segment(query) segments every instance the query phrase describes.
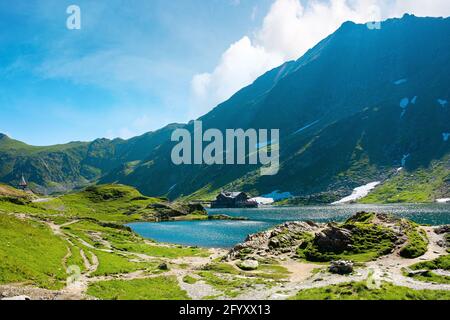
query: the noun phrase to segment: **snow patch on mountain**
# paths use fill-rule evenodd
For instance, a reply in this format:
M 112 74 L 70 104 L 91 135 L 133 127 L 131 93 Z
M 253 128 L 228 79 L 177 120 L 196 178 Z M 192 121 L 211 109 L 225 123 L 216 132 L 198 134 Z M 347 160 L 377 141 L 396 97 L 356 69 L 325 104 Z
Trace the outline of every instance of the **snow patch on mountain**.
M 344 198 L 336 202 L 332 203 L 333 204 L 343 204 L 358 200 L 363 198 L 369 194 L 373 189 L 381 183 L 380 181 L 375 181 L 377 182 L 372 182 L 362 186 L 355 188 L 353 192 L 350 196 Z
M 444 107 L 445 106 L 448 104 L 448 101 L 443 99 L 438 99 L 437 101 L 440 105 Z
M 274 203 L 274 199 L 270 198 L 260 197 L 250 198 L 251 201 L 255 201 L 260 205 L 269 205 Z
M 442 135 L 443 137 L 443 141 L 446 142 L 448 141 L 450 137 L 450 133 L 444 133 Z
M 415 95 L 411 101 L 411 104 L 416 104 L 417 98 L 419 97 L 416 96 Z
M 450 203 L 450 198 L 443 198 L 439 199 L 436 199 L 436 202 L 439 203 Z

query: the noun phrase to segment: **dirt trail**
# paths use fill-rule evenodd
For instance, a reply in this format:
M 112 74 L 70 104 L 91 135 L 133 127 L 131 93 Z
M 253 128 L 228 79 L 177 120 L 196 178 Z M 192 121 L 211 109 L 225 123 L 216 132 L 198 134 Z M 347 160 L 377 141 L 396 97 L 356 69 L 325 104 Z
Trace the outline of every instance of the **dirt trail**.
M 367 267 L 373 270 L 374 274 L 374 279 L 380 281 L 389 281 L 399 286 L 403 286 L 418 290 L 422 290 L 426 289 L 433 290 L 450 290 L 450 285 L 446 284 L 435 284 L 426 282 L 418 281 L 403 275 L 402 269 L 406 268 L 414 264 L 425 261 L 432 260 L 448 253 L 445 248 L 441 247 L 436 243 L 440 240 L 443 240 L 443 235 L 437 235 L 434 231 L 432 227 L 422 227 L 426 232 L 429 239 L 428 251 L 423 256 L 413 259 L 405 259 L 399 256 L 398 252 L 384 257 L 382 257 L 375 261 L 367 263 Z

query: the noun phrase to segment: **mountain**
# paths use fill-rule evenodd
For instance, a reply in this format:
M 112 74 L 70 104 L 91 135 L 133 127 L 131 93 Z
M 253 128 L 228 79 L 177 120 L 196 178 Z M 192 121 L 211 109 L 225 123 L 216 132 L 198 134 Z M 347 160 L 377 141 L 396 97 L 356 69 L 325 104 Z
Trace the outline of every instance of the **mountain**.
M 222 130 L 237 128 L 280 129 L 280 172 L 274 176 L 260 176 L 257 165 L 226 165 L 218 166 L 196 165 L 174 165 L 169 158 L 175 143 L 170 141 L 170 135 L 174 128 L 185 128 L 193 133 L 193 124 L 173 125 L 131 140 L 98 140 L 91 143 L 71 143 L 67 145 L 41 148 L 27 146 L 3 136 L 0 140 L 0 181 L 15 183 L 23 170 L 30 181 L 44 188 L 52 188 L 53 184 L 69 187 L 94 181 L 105 183 L 116 182 L 134 186 L 147 195 L 165 195 L 171 198 L 186 197 L 209 198 L 222 189 L 242 190 L 257 195 L 272 193 L 277 190 L 290 193 L 305 202 L 331 202 L 351 193 L 354 188 L 375 181 L 383 182 L 374 192 L 373 201 L 429 201 L 450 196 L 450 89 L 450 18 L 419 18 L 408 14 L 400 19 L 390 19 L 382 23 L 380 30 L 370 30 L 363 24 L 346 23 L 296 61 L 290 61 L 270 71 L 201 118 L 204 129 L 215 128 Z
M 105 139 L 100 139 L 90 142 L 72 142 L 67 144 L 43 147 L 31 146 L 19 141 L 10 138 L 4 134 L 0 134 L 0 180 L 6 183 L 17 186 L 23 173 L 34 192 L 46 193 L 64 192 L 90 184 L 114 169 L 132 165 L 133 161 L 139 161 L 144 158 L 162 143 L 169 140 L 173 129 L 180 125 L 172 124 L 160 130 L 127 140 L 117 139 L 113 140 Z

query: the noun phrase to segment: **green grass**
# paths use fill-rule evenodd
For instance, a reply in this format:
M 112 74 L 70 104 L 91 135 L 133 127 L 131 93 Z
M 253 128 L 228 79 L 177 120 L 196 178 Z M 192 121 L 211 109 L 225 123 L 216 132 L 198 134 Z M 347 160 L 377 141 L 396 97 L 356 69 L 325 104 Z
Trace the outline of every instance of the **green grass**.
M 126 242 L 128 243 L 114 243 L 114 247 L 120 250 L 144 254 L 154 257 L 169 258 L 196 257 L 206 257 L 210 255 L 207 250 L 200 248 L 191 247 L 175 246 L 169 246 L 154 244 L 150 244 L 142 242 L 138 243 Z
M 198 279 L 195 278 L 191 276 L 187 275 L 183 277 L 183 282 L 187 283 L 188 284 L 194 284 L 198 282 Z
M 353 283 L 348 283 L 304 290 L 299 291 L 296 296 L 290 298 L 293 300 L 450 300 L 450 291 L 419 290 L 415 290 L 404 287 L 400 287 L 389 283 L 382 283 L 379 289 L 370 289 L 365 282 L 351 282 Z
M 149 272 L 157 271 L 157 263 L 153 262 L 138 262 L 130 261 L 129 258 L 113 253 L 110 253 L 97 250 L 93 250 L 93 253 L 97 256 L 99 261 L 99 265 L 96 271 L 91 276 L 101 276 L 119 274 L 123 274 L 132 272 L 140 270 L 145 270 Z
M 450 174 L 450 170 L 444 162 L 434 162 L 429 168 L 418 169 L 414 172 L 402 171 L 375 189 L 366 197 L 359 201 L 361 203 L 422 203 L 431 202 L 440 197 L 440 192 L 446 184 L 446 180 Z
M 189 298 L 186 292 L 180 288 L 175 277 L 162 277 L 126 281 L 122 280 L 114 280 L 95 283 L 90 285 L 87 292 L 89 295 L 106 300 L 188 300 Z
M 71 256 L 67 259 L 66 263 L 66 267 L 72 266 L 74 265 L 79 267 L 82 272 L 86 270 L 83 259 L 80 252 L 80 248 L 76 246 L 70 246 Z M 86 251 L 85 253 L 86 257 L 89 257 L 90 253 L 89 255 Z
M 201 248 L 163 245 L 153 244 L 132 232 L 119 226 L 115 227 L 106 227 L 99 224 L 99 222 L 83 220 L 68 226 L 64 228 L 64 229 L 86 241 L 88 243 L 98 248 L 106 248 L 103 244 L 97 240 L 92 235 L 93 232 L 97 233 L 97 237 L 99 236 L 110 243 L 113 249 L 120 251 L 144 254 L 154 257 L 167 258 L 175 258 L 196 256 L 201 257 L 206 257 L 210 255 L 207 250 Z
M 411 222 L 402 219 L 402 223 L 407 226 L 405 227 L 408 229 L 406 233 L 408 238 L 408 242 L 400 251 L 400 256 L 407 258 L 416 258 L 421 256 L 427 252 L 428 246 L 428 239 L 426 233 L 423 229 L 419 229 L 417 225 Z
M 67 254 L 67 249 L 65 243 L 58 237 L 54 235 L 48 227 L 40 223 L 34 222 L 27 220 L 20 220 L 14 217 L 0 213 L 0 236 L 2 244 L 0 247 L 0 284 L 22 282 L 35 285 L 39 287 L 53 289 L 59 289 L 63 287 L 67 276 L 62 261 L 63 257 Z
M 61 196 L 54 205 L 63 208 L 66 215 L 79 218 L 92 218 L 103 221 L 109 221 L 119 223 L 125 223 L 142 220 L 152 219 L 155 212 L 153 209 L 146 208 L 150 205 L 161 202 L 161 199 L 144 197 L 135 189 L 131 187 L 120 185 L 104 185 L 88 187 L 85 191 Z M 46 206 L 50 205 L 47 202 Z
M 418 280 L 428 282 L 446 284 L 450 284 L 450 276 L 446 276 L 440 275 L 433 273 L 433 270 L 441 270 L 450 271 L 450 255 L 445 255 L 447 256 L 442 256 L 432 261 L 420 262 L 408 268 L 414 271 L 417 270 L 429 270 L 424 274 L 409 275 L 408 273 L 404 274 Z
M 271 264 L 261 264 L 257 271 L 243 271 L 236 268 L 231 264 L 219 262 L 214 262 L 205 266 L 203 270 L 197 273 L 201 278 L 202 280 L 227 296 L 232 298 L 236 297 L 250 288 L 255 288 L 256 285 L 270 286 L 274 284 L 274 281 L 284 280 L 289 274 L 286 268 L 279 265 Z
M 254 288 L 258 284 L 265 285 L 269 284 L 264 280 L 260 278 L 250 278 L 238 277 L 234 275 L 229 274 L 225 276 L 221 274 L 210 271 L 201 271 L 197 273 L 202 279 L 204 281 L 219 291 L 223 292 L 227 297 L 235 298 L 246 290 L 250 288 Z

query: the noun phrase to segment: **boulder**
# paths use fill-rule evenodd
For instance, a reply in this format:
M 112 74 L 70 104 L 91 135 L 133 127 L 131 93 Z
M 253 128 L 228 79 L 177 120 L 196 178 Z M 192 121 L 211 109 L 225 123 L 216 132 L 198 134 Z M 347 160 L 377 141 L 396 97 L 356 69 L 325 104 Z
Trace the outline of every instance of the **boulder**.
M 354 265 L 353 262 L 344 260 L 337 260 L 339 261 L 335 261 L 331 262 L 331 264 L 329 270 L 331 273 L 340 274 L 349 274 L 353 272 Z
M 434 229 L 434 231 L 435 233 L 440 235 L 441 234 L 445 234 L 450 233 L 450 225 L 442 225 L 444 226 L 440 226 Z
M 158 267 L 159 270 L 163 270 L 165 271 L 169 270 L 169 268 L 167 264 L 168 263 L 161 263 Z
M 351 231 L 341 228 L 329 223 L 328 227 L 321 232 L 317 233 L 314 240 L 318 248 L 322 252 L 332 252 L 339 253 L 352 248 Z
M 258 269 L 259 265 L 258 261 L 254 260 L 246 260 L 239 262 L 237 265 L 239 268 L 246 271 L 250 271 Z

